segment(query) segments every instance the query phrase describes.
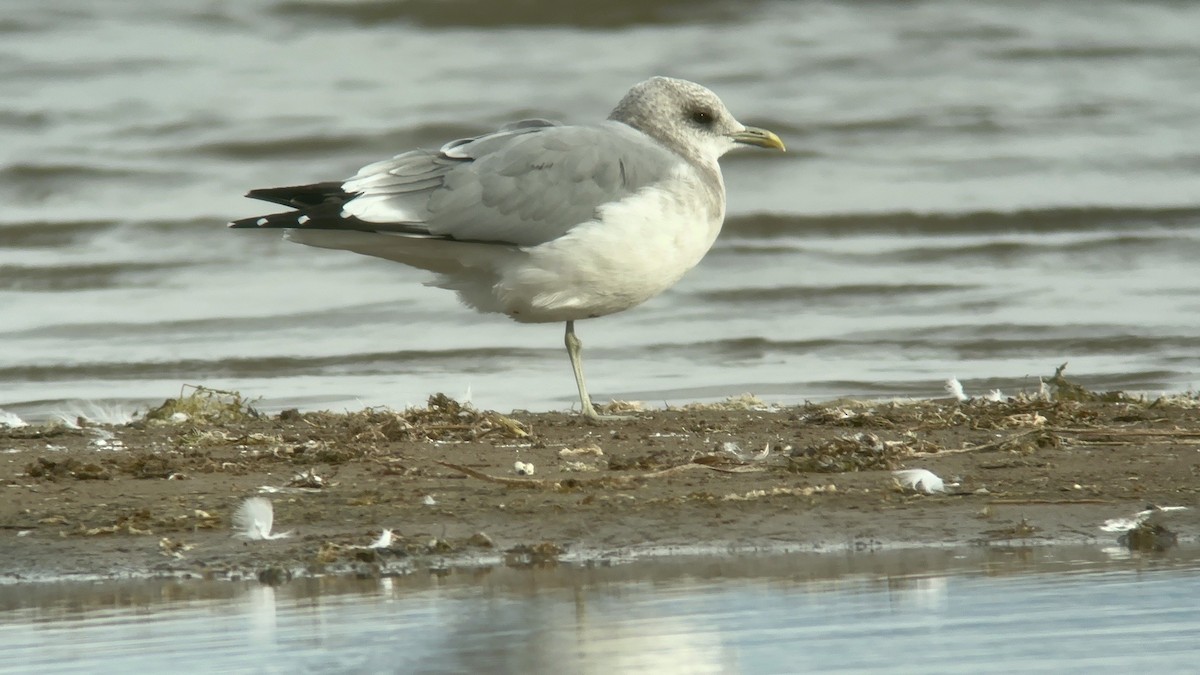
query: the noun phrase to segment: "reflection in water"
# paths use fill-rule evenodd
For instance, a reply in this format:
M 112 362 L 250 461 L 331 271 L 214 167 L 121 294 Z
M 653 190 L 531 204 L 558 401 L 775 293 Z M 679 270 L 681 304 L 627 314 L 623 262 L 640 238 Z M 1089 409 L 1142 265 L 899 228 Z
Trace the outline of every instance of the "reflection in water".
M 254 648 L 268 649 L 274 644 L 277 627 L 277 612 L 275 588 L 267 585 L 260 585 L 250 588 L 242 600 L 246 609 L 246 614 L 248 621 L 248 644 Z
M 380 579 L 321 578 L 300 580 L 275 588 L 255 584 L 166 580 L 0 586 L 0 672 L 161 672 L 171 670 L 277 672 L 582 672 L 854 672 L 887 671 L 960 672 L 1063 672 L 1153 665 L 1156 672 L 1185 671 L 1191 666 L 1193 640 L 1200 623 L 1191 601 L 1200 590 L 1200 550 L 1176 550 L 1169 556 L 1111 559 L 1100 549 L 1063 547 L 1043 549 L 918 550 L 868 554 L 777 555 L 735 558 L 696 557 L 541 569 L 488 568 Z

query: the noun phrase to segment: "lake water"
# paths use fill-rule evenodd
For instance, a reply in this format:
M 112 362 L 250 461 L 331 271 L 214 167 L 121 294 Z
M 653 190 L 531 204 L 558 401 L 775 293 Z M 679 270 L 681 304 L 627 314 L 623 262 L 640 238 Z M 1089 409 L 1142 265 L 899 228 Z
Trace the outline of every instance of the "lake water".
M 417 404 L 437 390 L 500 409 L 568 409 L 576 399 L 558 325 L 525 326 L 463 310 L 450 292 L 421 286 L 425 274 L 393 263 L 288 244 L 272 233 L 225 230 L 226 220 L 261 213 L 263 206 L 240 197 L 247 189 L 350 176 L 361 165 L 415 146 L 432 146 L 530 115 L 580 122 L 600 120 L 631 84 L 655 73 L 686 77 L 713 87 L 741 120 L 778 131 L 790 153 L 744 152 L 726 158 L 730 216 L 715 249 L 677 288 L 633 311 L 579 325 L 593 394 L 660 404 L 754 393 L 777 402 L 841 396 L 939 396 L 944 378 L 957 375 L 971 393 L 1032 388 L 1064 360 L 1086 386 L 1159 392 L 1196 388 L 1200 368 L 1200 156 L 1192 139 L 1200 138 L 1200 5 L 1172 2 L 1067 0 L 1063 2 L 772 2 L 619 0 L 581 5 L 536 0 L 507 11 L 484 1 L 185 0 L 8 0 L 0 18 L 0 407 L 37 419 L 80 399 L 144 405 L 176 394 L 184 382 L 241 391 L 268 409 Z
M 736 558 L 686 557 L 540 569 L 491 568 L 368 580 L 308 579 L 273 588 L 255 583 L 183 581 L 102 581 L 0 586 L 0 673 L 252 672 L 261 673 L 775 673 L 840 672 L 1001 673 L 1194 672 L 1200 623 L 1194 600 L 1200 592 L 1200 550 L 1177 550 L 1165 556 L 1143 557 L 1092 547 L 1049 547 L 744 556 Z

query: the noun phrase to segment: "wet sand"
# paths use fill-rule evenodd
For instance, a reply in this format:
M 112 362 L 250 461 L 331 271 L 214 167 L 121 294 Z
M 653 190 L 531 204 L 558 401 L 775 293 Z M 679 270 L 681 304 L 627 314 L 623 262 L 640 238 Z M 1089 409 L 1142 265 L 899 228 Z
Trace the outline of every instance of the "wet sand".
M 720 404 L 651 411 L 623 410 L 633 418 L 592 425 L 571 413 L 481 412 L 437 395 L 422 409 L 262 415 L 237 396 L 201 389 L 123 425 L 42 425 L 0 430 L 2 578 L 11 581 L 87 576 L 188 576 L 277 580 L 310 574 L 375 574 L 482 564 L 535 565 L 687 552 L 802 551 L 866 551 L 907 546 L 1004 546 L 1058 543 L 1117 545 L 1117 535 L 1099 529 L 1106 519 L 1130 515 L 1149 504 L 1197 507 L 1200 467 L 1200 404 L 1195 397 L 1147 400 L 1116 394 L 1092 394 L 1062 380 L 1045 395 L 986 401 L 835 402 L 776 408 L 749 397 Z M 259 542 L 233 536 L 231 516 L 245 497 L 264 496 L 274 504 L 274 532 L 293 531 L 287 538 Z M 926 468 L 946 480 L 946 493 L 924 494 L 898 486 L 890 471 L 903 468 Z M 1132 546 L 1159 547 L 1194 540 L 1198 517 L 1195 508 L 1170 515 L 1170 533 Z M 395 534 L 389 547 L 366 548 L 385 527 Z M 533 465 L 533 475 L 517 475 L 516 461 Z

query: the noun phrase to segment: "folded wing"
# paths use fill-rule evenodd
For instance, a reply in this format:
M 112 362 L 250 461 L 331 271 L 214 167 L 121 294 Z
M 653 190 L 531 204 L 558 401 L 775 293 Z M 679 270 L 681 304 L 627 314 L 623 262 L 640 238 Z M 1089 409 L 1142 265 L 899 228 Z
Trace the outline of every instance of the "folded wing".
M 544 120 L 524 120 L 486 135 L 449 142 L 436 152 L 415 150 L 366 166 L 347 181 L 254 190 L 246 196 L 291 207 L 295 211 L 236 221 L 230 227 L 287 228 L 362 231 L 463 241 L 530 246 L 556 239 L 577 225 L 594 219 L 600 206 L 623 199 L 670 174 L 671 167 L 685 160 L 640 132 L 614 121 L 592 126 L 563 126 Z

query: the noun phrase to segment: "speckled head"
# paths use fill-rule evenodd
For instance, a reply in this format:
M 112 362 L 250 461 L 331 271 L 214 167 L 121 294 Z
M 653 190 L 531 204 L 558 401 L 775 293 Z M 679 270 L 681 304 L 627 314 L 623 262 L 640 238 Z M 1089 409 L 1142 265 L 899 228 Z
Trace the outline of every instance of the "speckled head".
M 686 80 L 657 76 L 635 85 L 614 109 L 608 118 L 635 128 L 683 155 L 705 163 L 714 164 L 718 158 L 740 143 L 784 150 L 783 142 L 773 133 L 762 129 L 747 127 L 736 120 L 716 94 L 701 85 Z

